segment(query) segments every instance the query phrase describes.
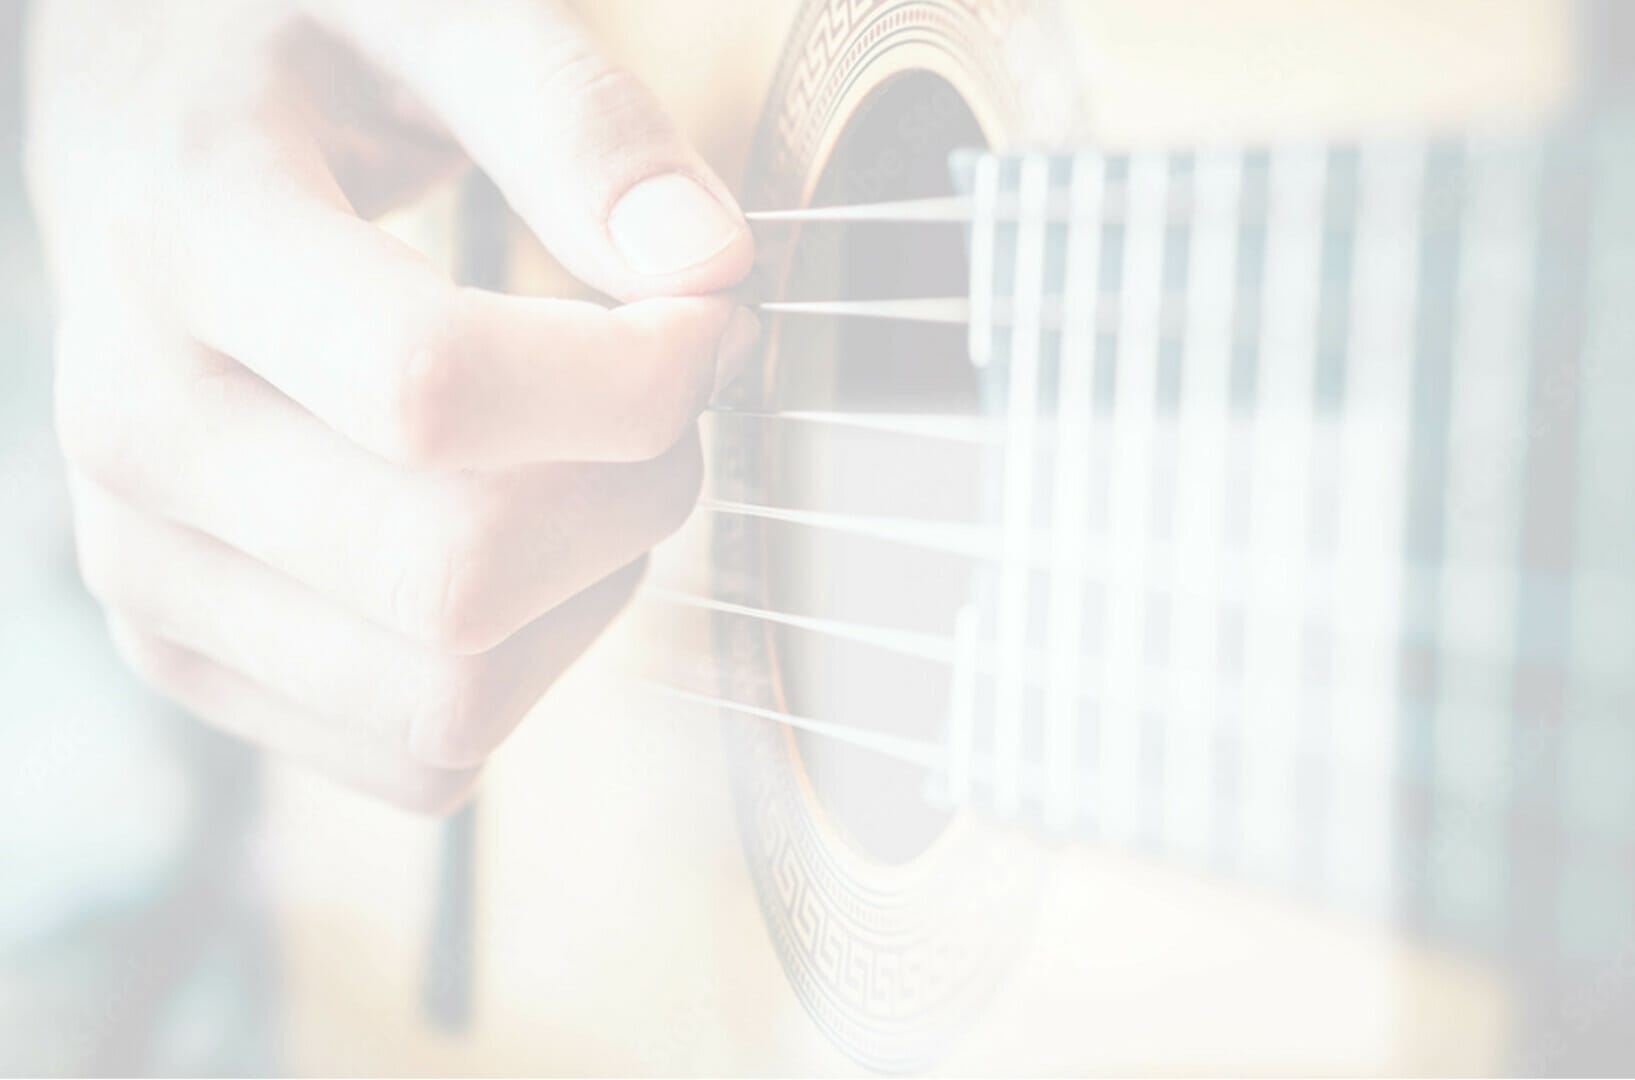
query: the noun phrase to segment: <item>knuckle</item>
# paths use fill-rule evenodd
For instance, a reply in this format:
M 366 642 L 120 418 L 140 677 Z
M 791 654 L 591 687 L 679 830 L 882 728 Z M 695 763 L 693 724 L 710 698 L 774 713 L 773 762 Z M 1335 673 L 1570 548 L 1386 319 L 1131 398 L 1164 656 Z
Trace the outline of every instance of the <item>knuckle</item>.
M 460 656 L 475 650 L 479 636 L 474 632 L 470 606 L 469 568 L 460 556 L 450 552 L 426 575 L 425 584 L 421 589 L 420 614 L 414 619 L 416 635 L 421 642 L 440 653 Z
M 598 51 L 576 35 L 564 35 L 559 44 L 545 55 L 535 69 L 544 89 L 552 91 L 556 97 L 572 100 L 582 98 L 616 75 L 618 70 Z
M 569 107 L 556 113 L 557 122 L 573 128 L 578 135 L 589 135 L 608 141 L 639 134 L 650 134 L 661 125 L 651 94 L 633 74 L 608 59 L 595 48 L 570 36 L 550 62 L 539 66 L 545 100 L 564 101 Z
M 429 511 L 434 522 L 423 550 L 418 620 L 422 640 L 440 653 L 465 656 L 488 649 L 505 635 L 497 617 L 498 608 L 494 584 L 511 513 L 503 481 L 474 475 L 460 477 Z
M 438 468 L 454 464 L 449 453 L 453 395 L 457 388 L 461 365 L 458 334 L 460 300 L 458 290 L 450 289 L 447 295 L 427 305 L 427 310 L 398 325 L 387 336 L 382 362 L 388 376 L 382 447 L 388 457 L 411 467 Z
M 691 429 L 694 419 L 691 411 L 674 407 L 674 402 L 666 402 L 635 437 L 631 448 L 639 460 L 651 460 L 662 456 L 674 447 Z
M 433 717 L 439 730 L 461 727 L 460 721 L 477 710 L 485 679 L 485 665 L 482 655 L 454 655 L 440 657 L 435 660 L 429 673 L 427 699 L 427 714 Z
M 420 764 L 445 769 L 469 768 L 480 764 L 493 749 L 486 721 L 489 713 L 494 679 L 490 664 L 484 656 L 451 656 L 438 658 L 427 673 L 427 686 L 423 704 L 411 721 L 409 744 L 411 754 Z
M 703 488 L 705 469 L 700 442 L 695 436 L 683 439 L 669 450 L 655 463 L 656 469 L 651 481 L 651 498 L 655 504 L 658 539 L 668 536 L 680 529 L 690 517 Z
M 652 362 L 635 365 L 639 382 L 633 389 L 634 405 L 625 412 L 629 419 L 622 428 L 615 451 L 615 459 L 632 462 L 653 460 L 664 455 L 691 432 L 708 392 L 683 365 L 675 364 L 672 357 L 663 357 L 671 363 Z

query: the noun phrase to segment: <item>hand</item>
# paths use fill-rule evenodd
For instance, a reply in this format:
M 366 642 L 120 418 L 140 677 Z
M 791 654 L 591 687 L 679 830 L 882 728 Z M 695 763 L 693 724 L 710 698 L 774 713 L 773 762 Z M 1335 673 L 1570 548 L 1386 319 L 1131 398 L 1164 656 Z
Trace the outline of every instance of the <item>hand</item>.
M 57 425 L 69 465 L 81 569 L 129 662 L 144 678 L 205 720 L 404 805 L 436 811 L 457 801 L 488 754 L 630 595 L 645 551 L 687 517 L 702 478 L 695 416 L 754 344 L 755 319 L 719 293 L 747 274 L 753 245 L 735 201 L 637 82 L 601 56 L 582 28 L 553 0 L 315 0 L 305 9 L 275 3 L 41 0 L 32 25 L 28 168 L 59 299 Z M 440 270 L 362 218 L 400 201 L 469 160 L 490 176 L 522 219 L 572 272 L 625 306 L 504 296 L 455 286 Z

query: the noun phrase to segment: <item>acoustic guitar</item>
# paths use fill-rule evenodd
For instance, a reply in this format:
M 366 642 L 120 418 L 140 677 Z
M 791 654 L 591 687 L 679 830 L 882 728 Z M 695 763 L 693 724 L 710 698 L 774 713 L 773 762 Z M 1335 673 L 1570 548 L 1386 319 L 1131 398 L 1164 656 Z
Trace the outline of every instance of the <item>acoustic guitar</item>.
M 429 1000 L 454 1032 L 430 1060 L 457 1069 L 884 1071 L 1476 1070 L 1626 1060 L 1618 981 L 1582 1006 L 1569 1001 L 1635 934 L 1635 426 L 1635 127 L 1612 89 L 1570 86 L 1541 26 L 1566 34 L 1568 12 L 1449 5 L 1438 17 L 1487 43 L 1446 66 L 1345 41 L 1348 27 L 1413 42 L 1414 6 L 1245 5 L 1228 14 L 1179 4 L 1147 14 L 1174 52 L 1151 73 L 1119 74 L 1120 8 L 1008 0 L 809 0 L 791 14 L 744 169 L 760 258 L 744 298 L 763 306 L 764 362 L 705 417 L 710 479 L 693 521 L 657 555 L 642 597 L 611 643 L 537 716 L 495 769 L 479 810 L 448 833 Z M 548 288 L 551 272 L 483 186 L 469 187 L 448 242 L 468 278 L 513 288 Z M 539 967 L 684 1005 L 665 1012 L 564 1001 Z M 660 42 L 643 18 L 691 24 L 698 12 L 637 5 L 591 17 Z M 595 748 L 560 734 L 587 700 L 620 726 Z M 621 927 L 650 946 L 563 949 L 579 926 Z M 631 849 L 585 818 L 632 818 L 644 843 Z M 364 1061 L 419 1070 L 426 1036 L 410 1058 L 375 1043 Z M 586 918 L 620 881 L 659 889 Z M 1176 76 L 1140 108 L 1118 109 L 1162 74 Z M 584 835 L 522 827 L 572 814 Z M 661 774 L 667 802 L 630 795 Z

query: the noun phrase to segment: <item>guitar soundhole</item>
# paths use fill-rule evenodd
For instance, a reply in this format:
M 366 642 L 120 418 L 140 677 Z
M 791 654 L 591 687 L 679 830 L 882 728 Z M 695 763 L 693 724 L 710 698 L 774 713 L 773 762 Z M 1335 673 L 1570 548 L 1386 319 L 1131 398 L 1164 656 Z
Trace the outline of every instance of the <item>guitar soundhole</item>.
M 775 338 L 770 405 L 779 410 L 874 414 L 970 415 L 978 410 L 978 392 L 961 326 L 864 319 L 787 321 Z M 784 424 L 769 449 L 774 503 L 864 517 L 967 523 L 980 517 L 983 492 L 978 446 L 842 424 Z M 770 603 L 779 610 L 809 614 L 861 627 L 901 629 L 929 639 L 951 640 L 955 616 L 968 598 L 973 567 L 963 557 L 830 530 L 772 525 L 767 530 Z M 889 80 L 867 98 L 841 133 L 810 200 L 812 205 L 852 204 L 951 194 L 947 157 L 954 149 L 984 145 L 976 119 L 952 86 L 934 75 L 912 71 Z M 776 632 L 777 671 L 787 710 L 846 727 L 864 727 L 930 747 L 941 745 L 949 697 L 948 663 L 834 635 L 784 628 Z M 801 299 L 872 299 L 965 295 L 969 285 L 964 231 L 948 224 L 809 225 L 796 239 L 783 295 Z M 891 864 L 923 852 L 947 825 L 923 766 L 804 733 L 798 736 L 801 759 L 817 798 L 834 824 L 862 854 Z

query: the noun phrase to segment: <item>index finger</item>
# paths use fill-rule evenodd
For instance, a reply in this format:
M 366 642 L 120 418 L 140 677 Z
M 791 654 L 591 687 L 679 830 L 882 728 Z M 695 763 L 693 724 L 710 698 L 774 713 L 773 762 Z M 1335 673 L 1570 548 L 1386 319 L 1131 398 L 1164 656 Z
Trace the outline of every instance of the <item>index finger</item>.
M 654 457 L 676 442 L 706 403 L 717 380 L 718 356 L 728 361 L 745 351 L 756 333 L 755 319 L 723 296 L 653 299 L 610 309 L 589 302 L 515 297 L 457 286 L 426 258 L 351 212 L 312 144 L 297 132 L 274 127 L 235 135 L 193 156 L 182 192 L 172 290 L 187 330 L 203 343 L 236 359 L 353 441 L 392 460 L 447 467 L 484 467 L 552 460 L 628 461 Z

